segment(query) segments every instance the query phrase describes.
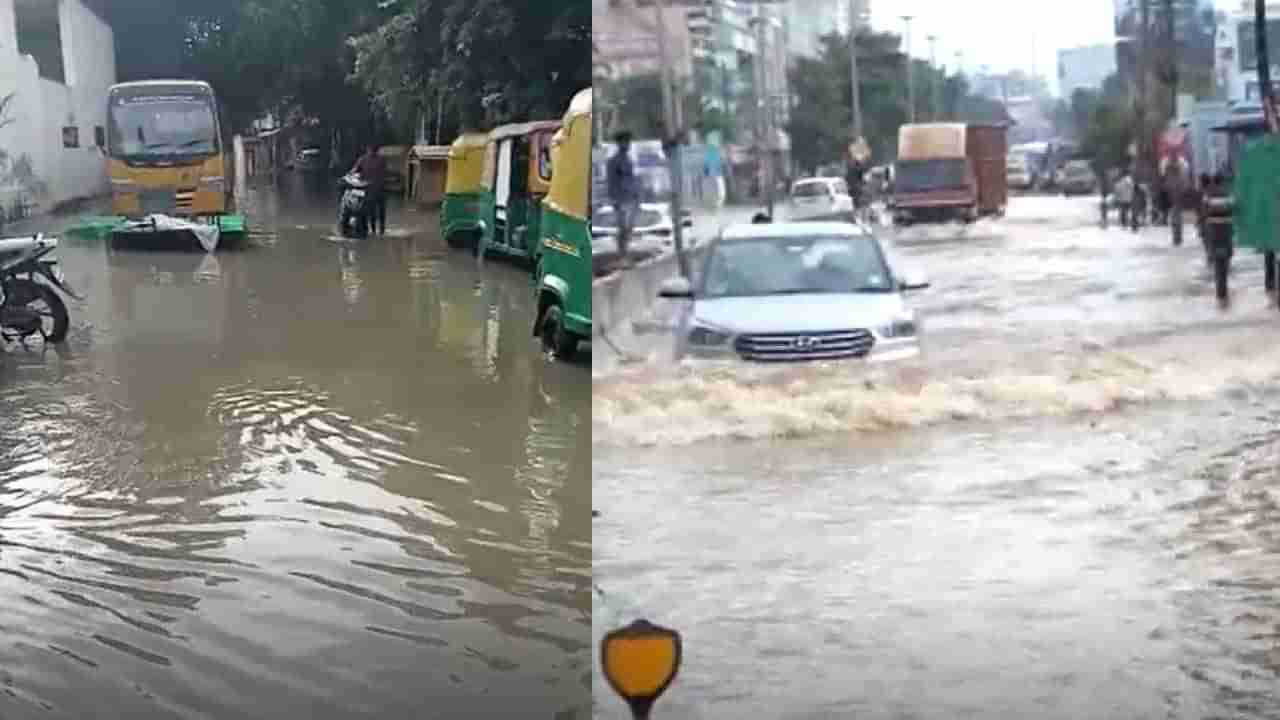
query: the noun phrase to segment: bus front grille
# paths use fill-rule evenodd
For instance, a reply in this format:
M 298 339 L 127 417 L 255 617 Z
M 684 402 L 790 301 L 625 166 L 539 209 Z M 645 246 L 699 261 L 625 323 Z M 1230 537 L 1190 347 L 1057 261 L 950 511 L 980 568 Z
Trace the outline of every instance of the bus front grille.
M 146 215 L 157 214 L 173 215 L 176 205 L 176 192 L 171 188 L 165 189 L 153 189 L 141 191 L 139 197 L 142 213 Z

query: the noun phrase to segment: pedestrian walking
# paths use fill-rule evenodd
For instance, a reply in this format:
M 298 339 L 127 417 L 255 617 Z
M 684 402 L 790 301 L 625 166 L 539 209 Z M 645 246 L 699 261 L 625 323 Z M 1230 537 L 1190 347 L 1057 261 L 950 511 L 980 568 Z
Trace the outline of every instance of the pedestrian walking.
M 1130 227 L 1131 231 L 1136 233 L 1142 224 L 1147 212 L 1149 190 L 1147 185 L 1143 183 L 1134 183 L 1130 211 Z
M 366 152 L 357 161 L 351 172 L 353 174 L 359 174 L 366 183 L 369 202 L 369 234 L 379 234 L 385 236 L 386 228 L 386 161 L 379 153 L 379 146 L 375 143 L 371 143 L 366 146 Z
M 1108 204 L 1110 191 L 1109 182 L 1109 176 L 1107 172 L 1101 170 L 1097 172 L 1097 176 L 1099 195 L 1099 207 L 1101 218 L 1101 227 L 1105 230 L 1108 226 Z
M 629 253 L 632 228 L 639 202 L 636 171 L 630 155 L 632 136 L 627 130 L 616 134 L 617 151 L 607 162 L 607 172 L 608 194 L 617 220 L 618 230 L 617 242 L 618 252 L 624 265 L 629 263 Z
M 1172 239 L 1175 246 L 1181 245 L 1182 239 L 1183 211 L 1184 197 L 1187 192 L 1190 168 L 1186 160 L 1180 157 L 1176 157 L 1168 160 L 1163 170 L 1162 184 L 1169 199 L 1168 216 L 1168 223 L 1171 229 Z
M 1119 221 L 1122 228 L 1129 225 L 1134 191 L 1134 183 L 1132 177 L 1127 173 L 1122 173 L 1120 177 L 1115 183 L 1114 194 L 1115 201 L 1119 214 Z

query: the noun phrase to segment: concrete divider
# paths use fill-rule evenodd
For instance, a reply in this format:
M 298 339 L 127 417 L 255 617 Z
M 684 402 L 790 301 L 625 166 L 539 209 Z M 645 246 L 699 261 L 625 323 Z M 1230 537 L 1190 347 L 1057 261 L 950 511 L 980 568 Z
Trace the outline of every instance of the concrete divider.
M 642 314 L 652 306 L 662 283 L 678 274 L 679 270 L 676 254 L 670 253 L 646 261 L 627 270 L 595 280 L 592 287 L 593 344 L 602 333 L 610 333 L 621 327 L 630 320 Z M 686 252 L 690 262 L 696 266 L 705 245 Z
M 613 333 L 624 328 L 627 322 L 643 315 L 654 306 L 659 288 L 664 281 L 678 274 L 678 262 L 673 252 L 640 263 L 630 269 L 594 280 L 592 291 L 593 345 L 602 333 Z M 695 227 L 686 234 L 693 246 L 686 251 L 692 268 L 697 269 L 709 241 L 721 226 L 749 221 L 758 208 L 747 206 L 728 206 L 712 212 L 694 214 Z

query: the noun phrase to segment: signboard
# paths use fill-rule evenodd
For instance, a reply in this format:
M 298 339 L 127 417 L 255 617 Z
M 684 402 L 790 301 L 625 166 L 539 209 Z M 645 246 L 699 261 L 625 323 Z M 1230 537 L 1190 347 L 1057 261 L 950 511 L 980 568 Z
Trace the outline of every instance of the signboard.
M 851 159 L 860 163 L 866 163 L 870 158 L 871 152 L 868 145 L 863 137 L 859 137 L 856 141 L 848 146 L 848 149 Z
M 657 59 L 660 54 L 660 45 L 656 36 L 649 33 L 631 33 L 595 32 L 594 37 L 596 49 L 595 57 L 600 60 L 608 62 L 613 61 Z

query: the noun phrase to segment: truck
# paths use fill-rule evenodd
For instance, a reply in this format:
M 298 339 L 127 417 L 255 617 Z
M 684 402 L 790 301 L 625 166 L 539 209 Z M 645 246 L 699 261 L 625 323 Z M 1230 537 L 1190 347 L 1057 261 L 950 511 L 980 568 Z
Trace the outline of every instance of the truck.
M 910 225 L 916 223 L 942 223 L 955 220 L 969 223 L 986 216 L 1003 216 L 1008 202 L 1007 171 L 1007 126 L 952 123 L 929 123 L 925 124 L 904 124 L 899 131 L 898 156 L 894 166 L 894 180 L 890 208 L 895 225 Z

